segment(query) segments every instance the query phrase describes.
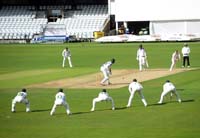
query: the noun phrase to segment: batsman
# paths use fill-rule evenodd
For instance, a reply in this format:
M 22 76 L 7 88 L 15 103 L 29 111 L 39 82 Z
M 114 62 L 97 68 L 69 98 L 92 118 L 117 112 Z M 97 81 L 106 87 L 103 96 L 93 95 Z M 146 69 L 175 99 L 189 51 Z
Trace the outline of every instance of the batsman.
M 100 71 L 103 73 L 104 77 L 102 81 L 101 80 L 101 85 L 106 85 L 104 84 L 110 85 L 111 84 L 109 78 L 110 74 L 111 76 L 112 74 L 111 66 L 115 63 L 115 59 L 113 58 L 114 59 L 110 59 L 112 60 L 105 63 L 101 66 Z

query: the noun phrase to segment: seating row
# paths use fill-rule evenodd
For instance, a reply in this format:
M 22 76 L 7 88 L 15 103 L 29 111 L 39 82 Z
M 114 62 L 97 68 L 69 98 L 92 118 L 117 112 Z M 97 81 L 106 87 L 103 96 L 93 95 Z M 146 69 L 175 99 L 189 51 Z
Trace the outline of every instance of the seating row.
M 53 9 L 70 9 L 68 10 L 64 10 L 66 16 L 63 18 L 58 18 L 56 22 L 52 23 L 51 22 L 48 24 L 61 24 L 65 25 L 67 35 L 74 35 L 78 38 L 94 38 L 93 36 L 93 32 L 98 31 L 102 31 L 103 28 L 106 20 L 108 17 L 107 10 L 108 12 L 108 7 L 105 5 L 79 5 L 78 4 L 77 9 L 72 9 L 71 5 L 63 5 L 59 6 L 41 6 L 39 7 L 39 11 L 36 10 L 34 6 L 2 6 L 1 10 L 0 11 L 0 39 L 31 39 L 37 34 L 41 34 L 45 33 L 44 30 L 48 23 L 48 19 L 44 16 L 39 17 L 40 10 Z M 73 14 L 72 15 L 67 13 L 69 12 Z

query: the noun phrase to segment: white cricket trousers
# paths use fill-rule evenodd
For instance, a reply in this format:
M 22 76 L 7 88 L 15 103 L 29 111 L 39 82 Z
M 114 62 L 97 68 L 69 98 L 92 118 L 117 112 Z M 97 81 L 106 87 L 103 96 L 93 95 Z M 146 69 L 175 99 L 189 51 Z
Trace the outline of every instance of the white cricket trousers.
M 94 98 L 92 103 L 92 107 L 91 111 L 94 111 L 95 110 L 95 106 L 97 102 L 106 101 L 111 101 L 112 105 L 112 110 L 116 109 L 115 108 L 114 99 L 113 101 L 112 97 L 108 97 L 105 99 L 103 99 L 99 97 L 95 98 Z
M 54 104 L 50 113 L 50 115 L 53 115 L 55 113 L 57 105 L 58 106 L 64 106 L 66 110 L 66 112 L 68 115 L 71 114 L 68 103 L 64 101 L 58 100 L 57 99 L 54 103 Z
M 176 88 L 172 88 L 174 89 L 168 89 L 163 91 L 161 95 L 160 100 L 158 103 L 162 103 L 165 95 L 166 95 L 171 92 L 171 97 L 174 93 L 175 94 L 178 102 L 182 102 L 181 101 L 180 97 L 176 90 Z
M 110 83 L 109 79 L 110 71 L 108 69 L 104 69 L 102 66 L 100 70 L 102 71 L 102 72 L 104 76 L 104 77 L 101 82 L 101 84 L 105 83 L 107 80 L 108 85 Z
M 139 63 L 139 70 L 142 71 L 142 69 L 146 69 L 144 68 L 145 64 L 145 57 L 139 57 L 139 61 L 138 59 Z
M 170 71 L 172 71 L 172 70 L 176 64 L 177 60 L 171 60 L 171 62 L 172 62 L 170 67 Z
M 145 107 L 147 106 L 147 103 L 142 92 L 142 90 L 135 90 L 131 92 L 130 91 L 130 96 L 128 102 L 127 107 L 130 107 L 132 102 L 133 97 L 134 99 L 135 92 L 138 92 Z
M 149 66 L 147 58 L 145 58 L 146 67 L 148 68 Z
M 69 65 L 72 69 L 73 65 L 72 67 L 71 57 L 69 57 L 71 56 L 67 57 L 63 57 L 63 62 L 62 66 L 65 67 L 65 63 L 66 59 L 67 58 L 68 60 Z
M 12 104 L 11 111 L 14 112 L 15 112 L 15 109 L 16 103 L 22 103 L 26 105 L 26 112 L 30 112 L 30 101 L 29 103 L 28 99 L 23 99 L 22 97 L 18 96 L 16 97 L 12 100 Z

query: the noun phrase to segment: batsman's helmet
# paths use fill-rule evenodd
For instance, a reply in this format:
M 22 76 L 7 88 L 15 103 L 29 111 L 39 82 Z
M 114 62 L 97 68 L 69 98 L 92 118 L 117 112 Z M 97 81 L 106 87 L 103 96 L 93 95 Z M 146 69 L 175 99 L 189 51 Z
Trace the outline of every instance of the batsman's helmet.
M 106 89 L 102 89 L 102 92 L 106 92 Z

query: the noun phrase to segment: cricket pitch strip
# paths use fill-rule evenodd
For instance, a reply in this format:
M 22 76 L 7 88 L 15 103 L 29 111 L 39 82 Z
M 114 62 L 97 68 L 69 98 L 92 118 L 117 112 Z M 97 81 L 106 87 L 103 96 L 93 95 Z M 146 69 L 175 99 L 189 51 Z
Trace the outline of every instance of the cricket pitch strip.
M 104 86 L 100 85 L 100 82 L 103 78 L 103 76 L 101 72 L 72 78 L 63 79 L 59 80 L 55 80 L 43 83 L 38 84 L 34 84 L 27 87 L 36 88 L 86 88 L 90 89 L 93 88 L 110 88 L 108 89 L 115 88 L 119 88 L 123 87 L 128 86 L 131 81 L 135 78 L 140 82 L 158 78 L 165 76 L 166 76 L 190 70 L 191 69 L 174 69 L 174 70 L 170 72 L 169 69 L 148 69 L 144 71 L 122 69 L 120 70 L 112 70 L 112 74 L 110 78 L 111 85 L 108 85 Z

